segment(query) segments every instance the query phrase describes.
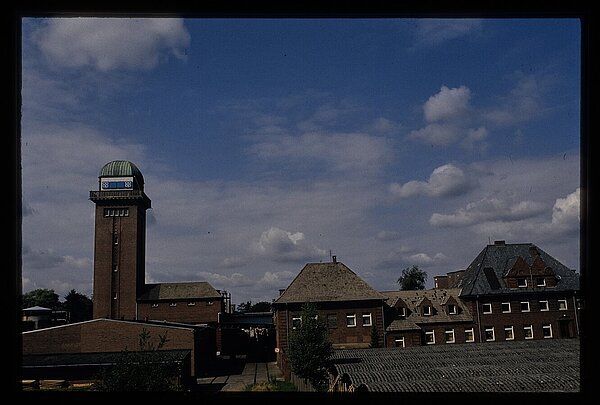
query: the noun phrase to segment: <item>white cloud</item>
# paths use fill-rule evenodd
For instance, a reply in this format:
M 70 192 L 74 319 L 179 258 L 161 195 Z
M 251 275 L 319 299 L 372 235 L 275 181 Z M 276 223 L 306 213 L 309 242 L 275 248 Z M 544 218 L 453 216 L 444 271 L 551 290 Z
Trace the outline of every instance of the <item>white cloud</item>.
M 558 198 L 553 206 L 552 221 L 552 227 L 556 228 L 561 231 L 579 231 L 580 223 L 580 188 L 578 187 L 575 191 L 564 198 Z
M 439 92 L 429 98 L 423 107 L 424 115 L 427 122 L 434 122 L 442 120 L 454 120 L 459 118 L 465 114 L 469 109 L 469 101 L 471 96 L 470 89 L 464 86 L 460 86 L 459 88 L 449 88 L 445 86 L 442 86 Z
M 435 146 L 446 146 L 454 143 L 458 141 L 464 132 L 464 129 L 457 125 L 446 123 L 442 124 L 432 123 L 420 129 L 411 131 L 408 135 L 409 139 L 415 139 L 427 144 Z
M 432 46 L 439 45 L 445 42 L 472 34 L 480 30 L 482 26 L 482 19 L 423 19 L 417 20 L 417 28 L 415 32 L 415 42 L 417 46 Z
M 183 49 L 189 45 L 190 36 L 181 19 L 165 18 L 89 18 L 51 18 L 40 28 L 34 34 L 35 41 L 46 58 L 55 66 L 75 68 L 90 66 L 102 72 L 117 69 L 135 70 L 153 68 L 169 54 L 181 59 L 185 57 Z
M 418 253 L 409 256 L 405 258 L 405 261 L 415 265 L 420 266 L 427 267 L 427 266 L 443 264 L 448 259 L 444 254 L 440 253 L 435 254 L 433 257 L 425 253 Z
M 463 194 L 470 190 L 475 186 L 475 182 L 467 176 L 461 168 L 449 163 L 434 169 L 428 181 L 410 181 L 402 185 L 396 183 L 390 184 L 390 192 L 394 195 L 400 198 L 406 198 L 415 196 L 448 197 Z
M 330 134 L 313 132 L 303 134 L 299 136 L 283 135 L 264 136 L 248 149 L 249 153 L 262 160 L 269 161 L 288 161 L 303 164 L 308 160 L 311 165 L 315 164 L 324 166 L 338 172 L 349 171 L 358 171 L 362 173 L 377 171 L 391 158 L 390 144 L 385 138 L 359 133 L 336 133 Z
M 483 118 L 491 123 L 502 126 L 507 125 L 512 125 L 528 121 L 538 117 L 544 110 L 542 103 L 542 97 L 546 80 L 542 77 L 534 75 L 521 75 L 515 86 L 507 95 L 500 98 L 497 105 L 488 109 L 483 112 Z
M 468 203 L 465 208 L 461 208 L 453 214 L 444 214 L 434 213 L 430 218 L 430 224 L 439 227 L 460 227 L 467 226 L 483 222 L 496 221 L 504 221 L 508 222 L 521 220 L 534 217 L 540 215 L 546 209 L 546 205 L 542 203 L 534 201 L 522 201 L 513 203 L 493 197 L 490 198 L 486 197 L 477 201 Z
M 263 277 L 259 280 L 257 284 L 263 286 L 273 288 L 286 288 L 296 276 L 297 274 L 290 271 L 270 272 L 268 271 L 264 273 Z
M 324 258 L 327 254 L 326 250 L 320 249 L 314 246 L 308 245 L 302 232 L 289 232 L 276 227 L 272 227 L 262 233 L 258 241 L 253 246 L 254 251 L 260 255 L 275 261 L 286 262 L 292 262 L 313 261 Z
M 415 250 L 406 246 L 402 246 L 393 249 L 387 253 L 382 260 L 375 264 L 375 267 L 380 269 L 385 268 L 395 268 L 416 265 L 422 267 L 430 267 L 444 264 L 449 260 L 443 253 L 439 252 L 433 255 L 422 252 L 409 254 Z

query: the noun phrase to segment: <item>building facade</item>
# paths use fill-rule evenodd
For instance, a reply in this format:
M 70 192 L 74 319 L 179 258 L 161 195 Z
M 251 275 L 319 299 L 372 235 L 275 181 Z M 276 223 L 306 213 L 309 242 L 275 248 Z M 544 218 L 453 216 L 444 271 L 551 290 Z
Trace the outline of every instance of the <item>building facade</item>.
M 144 177 L 136 165 L 128 161 L 117 160 L 108 163 L 102 168 L 99 175 L 98 190 L 90 191 L 90 200 L 96 204 L 95 218 L 93 307 L 93 318 L 101 318 L 125 320 L 156 320 L 194 324 L 204 324 L 217 325 L 220 313 L 226 312 L 227 293 L 216 290 L 207 282 L 165 283 L 145 284 L 146 210 L 151 207 L 151 201 L 144 191 Z

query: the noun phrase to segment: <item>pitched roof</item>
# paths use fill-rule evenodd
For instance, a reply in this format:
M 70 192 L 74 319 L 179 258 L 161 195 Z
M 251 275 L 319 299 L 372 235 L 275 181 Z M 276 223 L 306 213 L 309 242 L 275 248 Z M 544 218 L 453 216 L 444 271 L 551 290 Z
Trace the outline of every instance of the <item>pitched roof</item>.
M 494 342 L 396 348 L 334 350 L 332 358 L 336 373 L 348 380 L 355 387 L 377 392 L 575 392 L 580 390 L 580 339 L 547 339 L 530 341 Z
M 394 319 L 386 329 L 387 331 L 402 330 L 410 330 L 421 329 L 418 325 L 429 323 L 445 323 L 473 321 L 473 317 L 466 306 L 458 299 L 460 293 L 460 289 L 457 288 L 453 289 L 408 290 L 394 291 L 385 291 L 381 293 L 388 297 L 388 304 L 393 307 L 397 301 L 402 300 L 407 306 L 408 312 L 406 317 Z M 415 309 L 424 301 L 430 303 L 433 308 L 433 315 L 425 316 Z M 455 298 L 455 304 L 458 308 L 458 313 L 451 315 L 447 313 L 445 306 L 451 297 Z
M 572 291 L 579 290 L 579 275 L 574 271 L 568 268 L 553 257 L 532 243 L 507 244 L 501 243 L 496 243 L 492 245 L 487 245 L 470 264 L 456 286 L 450 286 L 462 288 L 461 297 L 482 294 L 500 294 L 512 291 L 506 284 L 504 278 L 516 263 L 523 261 L 529 266 L 533 266 L 537 257 L 541 258 L 545 264 L 551 268 L 557 280 L 556 287 L 549 288 L 543 287 L 539 288 L 554 291 Z
M 207 282 L 185 282 L 181 283 L 169 283 L 147 284 L 146 287 L 147 288 L 146 292 L 139 297 L 140 301 L 173 300 L 205 299 L 214 298 L 221 298 L 221 294 Z
M 315 302 L 342 301 L 377 300 L 386 300 L 385 296 L 375 290 L 350 269 L 342 263 L 337 262 L 319 263 L 308 263 L 304 267 L 287 288 L 273 304 Z

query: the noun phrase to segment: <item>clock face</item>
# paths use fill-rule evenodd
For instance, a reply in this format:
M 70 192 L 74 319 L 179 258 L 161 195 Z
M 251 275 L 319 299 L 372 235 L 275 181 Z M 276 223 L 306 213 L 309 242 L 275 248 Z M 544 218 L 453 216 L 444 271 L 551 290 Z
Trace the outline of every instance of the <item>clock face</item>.
M 133 177 L 125 177 L 123 178 L 119 178 L 101 179 L 101 190 L 129 190 L 133 189 Z

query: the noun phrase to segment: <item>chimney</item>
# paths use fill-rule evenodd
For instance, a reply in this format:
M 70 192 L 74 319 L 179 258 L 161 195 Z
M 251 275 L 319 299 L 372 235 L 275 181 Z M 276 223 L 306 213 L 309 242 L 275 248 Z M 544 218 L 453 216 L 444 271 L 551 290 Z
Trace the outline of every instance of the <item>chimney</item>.
M 335 255 L 332 256 L 332 261 L 333 263 L 337 263 L 337 256 Z
M 497 246 L 505 246 L 505 241 L 503 240 L 496 240 L 495 242 L 494 240 L 494 245 Z
M 279 289 L 279 295 L 281 296 L 285 290 L 285 288 L 283 289 Z

